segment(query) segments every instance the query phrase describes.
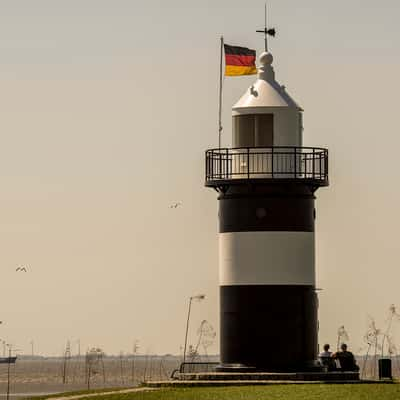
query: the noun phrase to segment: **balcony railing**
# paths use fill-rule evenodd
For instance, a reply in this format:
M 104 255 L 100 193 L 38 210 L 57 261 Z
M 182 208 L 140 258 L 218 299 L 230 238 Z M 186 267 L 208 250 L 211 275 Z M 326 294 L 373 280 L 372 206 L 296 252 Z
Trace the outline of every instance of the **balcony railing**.
M 278 179 L 307 180 L 316 185 L 321 186 L 328 186 L 328 150 L 321 148 L 299 147 L 275 147 L 230 148 L 212 149 L 206 151 L 206 186 L 218 186 L 223 181 L 257 179 Z

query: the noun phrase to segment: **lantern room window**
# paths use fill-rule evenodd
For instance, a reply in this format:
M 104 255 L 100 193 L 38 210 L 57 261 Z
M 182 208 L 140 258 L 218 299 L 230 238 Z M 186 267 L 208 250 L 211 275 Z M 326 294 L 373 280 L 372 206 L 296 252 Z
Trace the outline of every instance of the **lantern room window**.
M 233 116 L 233 147 L 268 147 L 273 146 L 273 114 L 254 114 L 252 115 L 241 115 Z

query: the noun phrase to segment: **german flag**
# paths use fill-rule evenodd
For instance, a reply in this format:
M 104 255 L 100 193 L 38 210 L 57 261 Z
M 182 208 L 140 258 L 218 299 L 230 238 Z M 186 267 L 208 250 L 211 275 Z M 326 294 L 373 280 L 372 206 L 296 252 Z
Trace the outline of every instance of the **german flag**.
M 234 76 L 249 75 L 256 74 L 257 70 L 255 65 L 256 51 L 248 48 L 224 44 L 225 56 L 225 76 Z

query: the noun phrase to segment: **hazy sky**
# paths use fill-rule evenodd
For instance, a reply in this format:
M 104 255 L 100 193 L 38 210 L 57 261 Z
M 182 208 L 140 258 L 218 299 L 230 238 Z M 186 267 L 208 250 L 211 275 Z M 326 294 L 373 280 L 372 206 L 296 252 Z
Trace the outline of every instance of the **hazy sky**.
M 38 353 L 60 354 L 67 340 L 81 340 L 83 350 L 96 344 L 109 353 L 131 351 L 133 339 L 140 339 L 140 352 L 178 353 L 183 341 L 189 295 L 206 293 L 207 299 L 193 305 L 190 343 L 195 342 L 196 329 L 204 318 L 218 328 L 217 195 L 204 187 L 204 150 L 217 145 L 219 37 L 222 33 L 227 43 L 263 49 L 263 38 L 254 32 L 263 26 L 263 1 L 224 0 L 216 1 L 25 0 L 0 1 L 0 203 L 1 279 L 0 336 L 28 353 L 32 339 Z M 331 187 L 317 191 L 317 279 L 320 289 L 320 342 L 335 342 L 337 327 L 345 324 L 353 350 L 359 350 L 369 314 L 376 317 L 382 327 L 390 303 L 399 305 L 400 147 L 398 97 L 400 90 L 400 4 L 399 0 L 270 1 L 270 21 L 279 33 L 270 43 L 277 78 L 304 109 L 304 145 L 329 147 Z M 231 145 L 231 107 L 253 81 L 255 76 L 225 79 L 223 112 L 225 145 Z M 14 272 L 18 264 L 28 264 L 28 274 Z M 174 210 L 168 207 L 174 201 L 183 201 L 183 206 Z

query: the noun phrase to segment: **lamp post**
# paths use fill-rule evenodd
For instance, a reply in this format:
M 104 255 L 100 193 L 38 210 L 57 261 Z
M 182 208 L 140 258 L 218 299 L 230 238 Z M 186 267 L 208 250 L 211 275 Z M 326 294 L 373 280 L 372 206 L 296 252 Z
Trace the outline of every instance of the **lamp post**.
M 8 358 L 7 375 L 7 386 L 6 399 L 9 400 L 10 394 L 10 368 L 12 351 L 12 347 L 11 345 L 7 345 L 9 350 Z
M 12 351 L 17 352 L 21 350 L 19 349 L 12 349 L 12 345 L 11 344 L 7 344 L 8 349 L 7 376 L 7 385 L 6 400 L 9 400 L 10 398 L 10 369 L 11 363 Z
M 192 301 L 195 300 L 200 301 L 204 299 L 205 297 L 204 293 L 199 295 L 193 296 L 190 297 L 189 302 L 188 312 L 187 319 L 186 327 L 185 340 L 183 358 L 183 363 L 185 363 L 186 357 L 187 340 L 188 334 L 189 324 L 191 308 Z

